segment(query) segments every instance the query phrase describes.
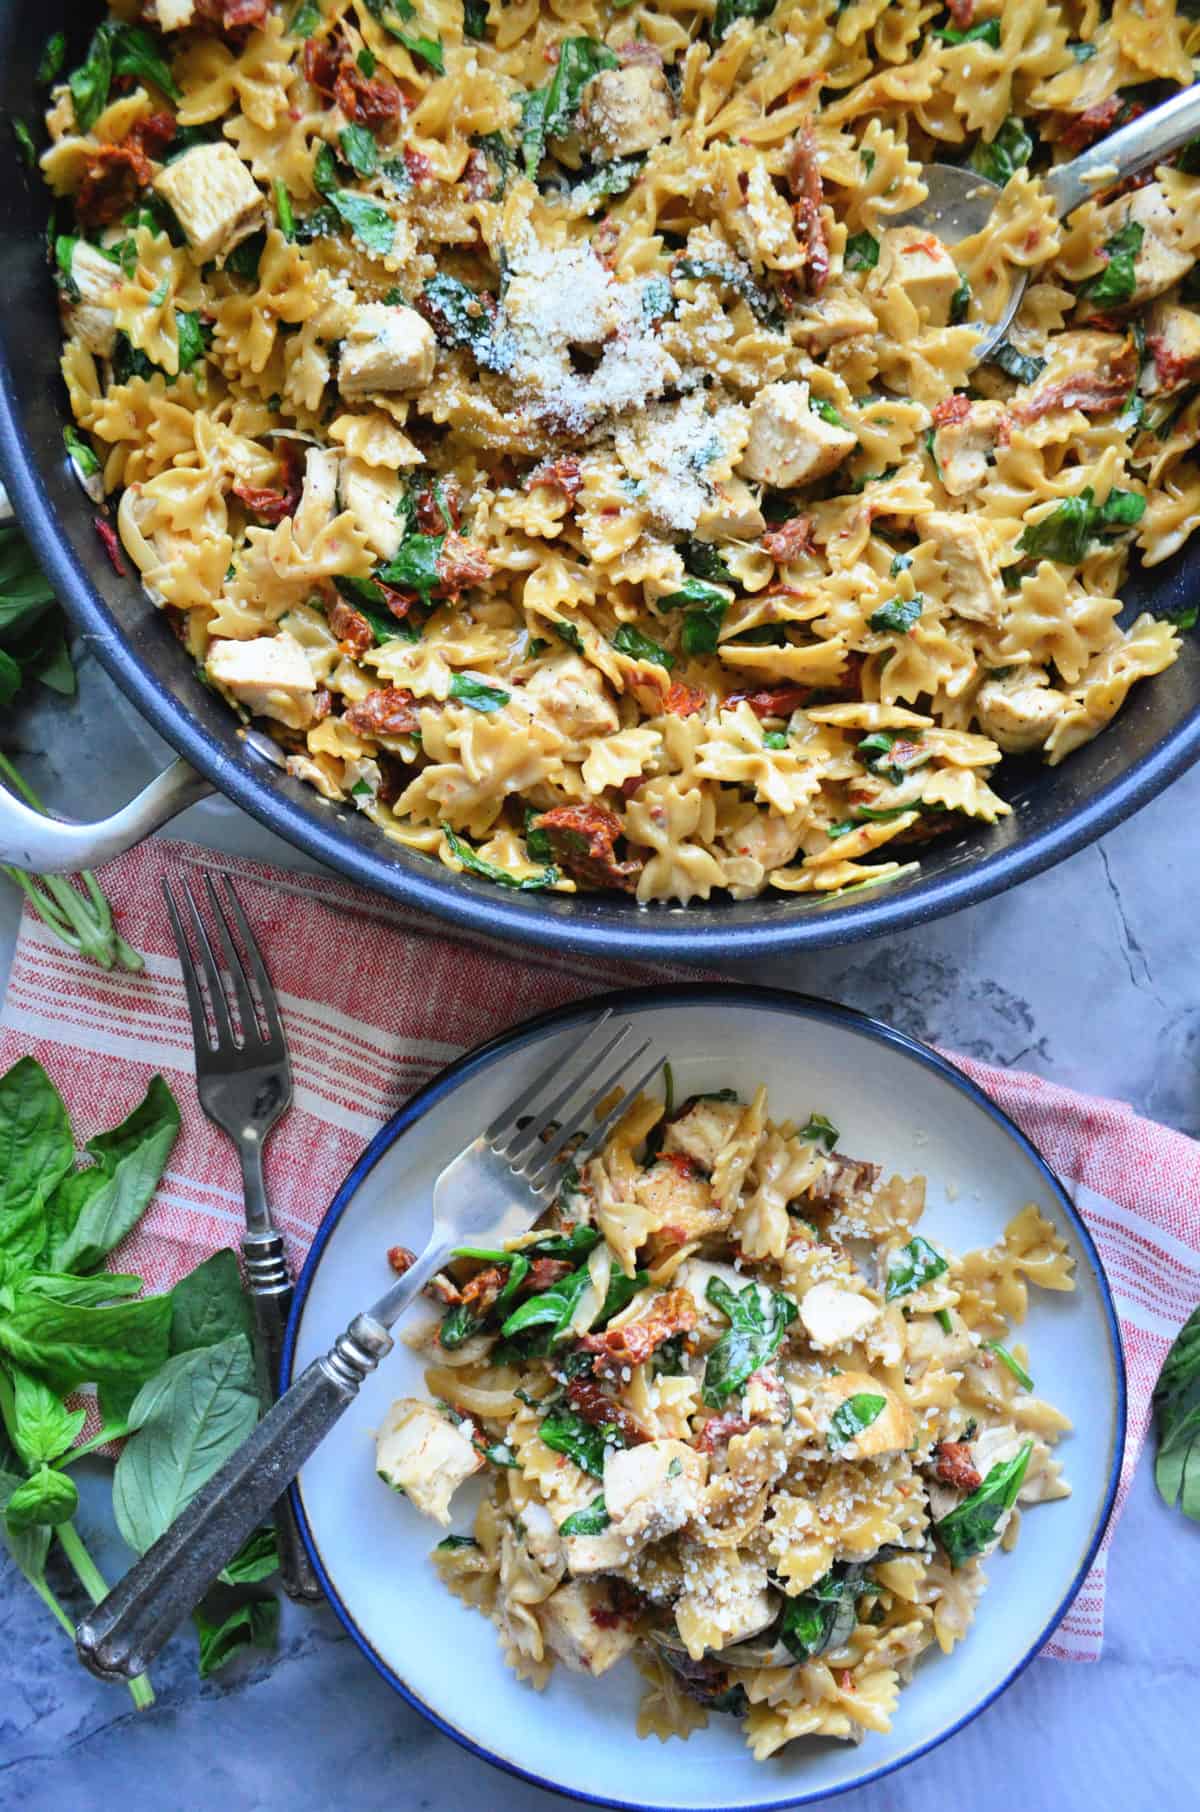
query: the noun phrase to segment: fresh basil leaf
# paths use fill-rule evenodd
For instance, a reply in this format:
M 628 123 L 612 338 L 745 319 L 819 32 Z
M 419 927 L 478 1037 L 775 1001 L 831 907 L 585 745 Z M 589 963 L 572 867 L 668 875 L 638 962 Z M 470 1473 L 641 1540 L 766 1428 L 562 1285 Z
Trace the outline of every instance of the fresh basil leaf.
M 202 320 L 198 312 L 177 311 L 175 317 L 177 330 L 179 369 L 181 373 L 191 372 L 195 366 L 205 355 L 211 331 Z
M 1189 1519 L 1200 1521 L 1200 1308 L 1195 1309 L 1179 1331 L 1165 1361 L 1153 1394 L 1156 1440 L 1155 1483 L 1165 1503 L 1172 1507 L 1178 1506 Z
M 73 1626 L 58 1605 L 46 1582 L 45 1569 L 52 1532 L 47 1525 L 38 1523 L 13 1529 L 6 1515 L 9 1502 L 27 1481 L 6 1464 L 0 1467 L 0 1536 L 18 1569 L 69 1632 Z
M 962 29 L 951 26 L 934 27 L 933 35 L 946 45 L 953 46 L 977 42 L 983 42 L 993 48 L 999 48 L 1001 41 L 1001 27 L 999 18 L 992 18 Z
M 10 1265 L 30 1267 L 43 1247 L 47 1224 L 46 1202 L 74 1164 L 74 1145 L 66 1109 L 52 1082 L 35 1058 L 23 1056 L 0 1079 L 0 1252 Z
M 27 542 L 18 527 L 0 527 L 0 636 L 6 637 L 23 632 L 40 619 L 54 601 L 54 594 L 35 560 Z M 4 1200 L 4 1184 L 10 1174 L 5 1162 L 6 1155 L 3 1100 L 4 1078 L 0 1078 L 0 1208 Z
M 1033 142 L 1020 119 L 1015 116 L 1008 116 L 990 142 L 979 141 L 968 160 L 971 168 L 1000 186 L 1004 186 L 1021 166 L 1028 164 L 1033 151 Z
M 359 176 L 366 178 L 375 174 L 378 167 L 378 148 L 373 134 L 364 126 L 353 124 L 342 129 L 339 134 L 339 142 L 343 158 Z
M 1105 243 L 1106 264 L 1100 272 L 1085 281 L 1078 290 L 1079 297 L 1101 308 L 1119 307 L 1132 300 L 1136 287 L 1135 263 L 1145 237 L 1145 229 L 1139 222 L 1130 221 Z
M 86 1306 L 59 1300 L 17 1287 L 10 1305 L 0 1309 L 0 1349 L 22 1366 L 42 1376 L 62 1393 L 80 1384 L 135 1379 L 143 1382 L 166 1358 L 170 1308 L 168 1296 L 153 1296 L 106 1306 Z
M 144 1099 L 119 1127 L 88 1142 L 102 1180 L 93 1183 L 94 1172 L 83 1172 L 73 1180 L 71 1219 L 64 1219 L 52 1201 L 48 1212 L 56 1236 L 46 1255 L 49 1268 L 61 1272 L 87 1272 L 96 1268 L 109 1251 L 131 1230 L 151 1202 L 180 1126 L 179 1109 L 162 1076 L 153 1077 Z
M 859 1392 L 841 1402 L 831 1418 L 826 1437 L 829 1450 L 836 1451 L 854 1440 L 872 1424 L 886 1408 L 886 1398 L 876 1393 Z
M 844 255 L 844 267 L 848 270 L 876 268 L 880 252 L 880 242 L 869 232 L 863 231 L 848 237 Z
M 634 660 L 647 662 L 669 670 L 675 666 L 675 657 L 630 624 L 621 624 L 612 637 L 612 647 Z
M 466 868 L 496 883 L 521 891 L 537 891 L 554 886 L 560 877 L 556 866 L 548 864 L 539 875 L 519 877 L 487 861 L 470 845 L 461 838 L 444 822 L 441 828 L 451 852 Z
M 44 1272 L 34 1272 L 21 1275 L 20 1286 L 22 1293 L 32 1293 L 63 1302 L 86 1306 L 93 1306 L 138 1296 L 143 1288 L 143 1279 L 135 1274 L 102 1272 L 86 1277 Z
M 1007 339 L 999 343 L 987 357 L 1019 385 L 1027 386 L 1035 382 L 1045 369 L 1047 361 L 1035 355 L 1022 354 Z
M 586 1507 L 568 1516 L 559 1526 L 559 1534 L 565 1537 L 576 1536 L 587 1536 L 599 1534 L 609 1527 L 611 1520 L 607 1511 L 604 1497 L 601 1493 Z
M 797 1310 L 789 1298 L 778 1292 L 771 1292 L 769 1307 L 762 1305 L 757 1284 L 750 1282 L 737 1295 L 720 1278 L 711 1277 L 705 1295 L 730 1320 L 730 1327 L 707 1356 L 702 1393 L 705 1404 L 718 1408 L 776 1353 Z
M 1014 1376 L 1025 1391 L 1030 1392 L 1034 1389 L 1034 1383 L 1030 1375 L 1008 1349 L 999 1340 L 989 1339 L 984 1341 L 984 1346 L 996 1356 Z
M 238 1334 L 252 1339 L 254 1324 L 251 1305 L 243 1287 L 236 1255 L 231 1249 L 225 1248 L 211 1255 L 175 1284 L 170 1294 L 171 1311 L 169 1337 L 170 1354 L 176 1355 L 216 1345 Z
M 461 672 L 455 672 L 451 682 L 449 696 L 453 699 L 469 705 L 475 710 L 488 714 L 501 709 L 510 702 L 511 694 L 499 688 L 487 685 Z
M 1065 498 L 1055 509 L 1035 523 L 1026 526 L 1016 544 L 1017 551 L 1035 558 L 1047 558 L 1066 564 L 1077 565 L 1084 559 L 1096 522 L 1092 487 L 1084 487 L 1077 496 Z
M 919 593 L 908 599 L 897 596 L 876 609 L 869 618 L 869 624 L 872 629 L 884 633 L 903 635 L 909 634 L 922 615 L 924 597 Z
M 886 1276 L 885 1300 L 890 1301 L 911 1293 L 947 1271 L 949 1263 L 922 1236 L 916 1235 L 892 1257 Z
M 57 1394 L 43 1381 L 18 1366 L 11 1366 L 1 1382 L 0 1398 L 3 1402 L 5 1423 L 13 1446 L 26 1467 L 31 1470 L 50 1465 L 68 1450 L 77 1438 L 86 1418 L 86 1410 L 69 1410 Z
M 54 1526 L 70 1520 L 78 1508 L 78 1490 L 72 1478 L 66 1472 L 43 1467 L 19 1485 L 9 1498 L 5 1510 L 5 1522 L 11 1532 L 19 1534 L 35 1526 Z
M 133 1432 L 118 1460 L 113 1477 L 113 1505 L 120 1533 L 138 1553 L 145 1552 L 180 1514 L 197 1491 L 248 1436 L 258 1420 L 259 1402 L 251 1344 L 239 1333 L 215 1345 L 174 1355 L 140 1390 L 127 1417 Z
M 271 1651 L 277 1646 L 280 1610 L 279 1600 L 269 1597 L 244 1600 L 219 1621 L 214 1621 L 202 1606 L 193 1611 L 192 1620 L 199 1637 L 199 1673 L 201 1678 L 207 1678 L 224 1666 L 239 1653 L 251 1647 Z
M 718 43 L 723 39 L 735 21 L 741 18 L 757 21 L 767 18 L 774 11 L 775 0 L 718 0 L 713 22 L 713 42 Z
M 554 1451 L 565 1454 L 586 1472 L 598 1478 L 603 1476 L 606 1449 L 626 1446 L 625 1439 L 616 1424 L 597 1426 L 587 1422 L 572 1410 L 560 1407 L 553 1410 L 543 1419 L 539 1431 L 541 1441 Z
M 819 1114 L 812 1114 L 800 1133 L 802 1138 L 811 1142 L 821 1141 L 828 1152 L 836 1147 L 840 1135 L 838 1130 L 826 1116 Z
M 112 29 L 113 54 L 112 67 L 114 76 L 128 75 L 139 81 L 146 81 L 157 87 L 177 104 L 183 99 L 168 65 L 159 52 L 157 40 L 145 29 L 139 26 L 118 23 Z
M 91 446 L 73 425 L 67 425 L 63 431 L 64 444 L 71 459 L 81 477 L 85 479 L 96 476 L 101 470 L 100 460 Z
M 998 1463 L 991 1468 L 982 1484 L 945 1517 L 933 1525 L 933 1532 L 954 1568 L 988 1548 L 994 1538 L 1001 1519 L 1015 1504 L 1033 1449 L 1033 1443 L 1027 1440 L 1011 1460 Z
M 260 1582 L 278 1572 L 280 1561 L 277 1536 L 274 1527 L 264 1526 L 255 1531 L 218 1576 L 221 1583 L 231 1586 L 243 1586 Z

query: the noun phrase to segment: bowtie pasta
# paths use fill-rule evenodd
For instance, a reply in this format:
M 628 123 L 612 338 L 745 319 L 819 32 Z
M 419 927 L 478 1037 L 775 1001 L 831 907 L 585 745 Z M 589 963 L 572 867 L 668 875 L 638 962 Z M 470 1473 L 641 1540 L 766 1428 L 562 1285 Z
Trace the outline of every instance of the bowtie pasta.
M 689 1099 L 679 1111 L 640 1097 L 543 1226 L 502 1250 L 467 1249 L 428 1289 L 445 1307 L 440 1323 L 417 1335 L 432 1401 L 398 1400 L 377 1436 L 378 1475 L 446 1527 L 457 1487 L 479 1472 L 486 1490 L 471 1533 L 446 1535 L 433 1556 L 449 1588 L 493 1620 L 505 1658 L 522 1679 L 543 1687 L 555 1663 L 596 1676 L 631 1653 L 647 1680 L 638 1733 L 685 1736 L 716 1711 L 739 1717 L 756 1759 L 806 1734 L 854 1740 L 888 1728 L 899 1690 L 921 1651 L 963 1639 L 986 1582 L 982 1559 L 1016 1541 L 1019 1507 L 1068 1495 L 1051 1450 L 1069 1421 L 1034 1392 L 1023 1348 L 1003 1344 L 1026 1313 L 1028 1284 L 1070 1291 L 1074 1261 L 1033 1204 L 1015 1216 L 996 1245 L 956 1258 L 915 1231 L 924 1207 L 924 1178 L 883 1180 L 879 1166 L 840 1154 L 837 1130 L 819 1113 L 802 1126 L 770 1121 L 762 1088 L 747 1105 L 730 1090 Z M 391 1263 L 403 1271 L 413 1255 L 393 1247 Z
M 917 0 L 724 0 L 628 6 L 606 0 L 289 0 L 122 0 L 65 84 L 61 42 L 47 47 L 48 149 L 72 456 L 96 499 L 117 505 L 97 521 L 116 564 L 131 563 L 209 683 L 277 739 L 292 773 L 365 814 L 402 845 L 516 888 L 616 888 L 643 902 L 847 891 L 907 874 L 921 841 L 1012 810 L 990 783 L 1004 754 L 1034 751 L 1056 764 L 1107 725 L 1136 681 L 1171 664 L 1179 643 L 1170 620 L 1117 621 L 1131 551 L 1153 566 L 1179 549 L 1199 519 L 1200 323 L 1192 308 L 1200 228 L 1195 149 L 1058 222 L 1038 174 L 1190 79 L 1200 28 L 1173 8 L 950 0 L 948 14 Z M 990 230 L 953 248 L 904 221 L 930 158 L 964 160 L 1004 185 Z M 976 330 L 1020 270 L 1031 279 L 1011 337 L 988 366 L 973 365 Z

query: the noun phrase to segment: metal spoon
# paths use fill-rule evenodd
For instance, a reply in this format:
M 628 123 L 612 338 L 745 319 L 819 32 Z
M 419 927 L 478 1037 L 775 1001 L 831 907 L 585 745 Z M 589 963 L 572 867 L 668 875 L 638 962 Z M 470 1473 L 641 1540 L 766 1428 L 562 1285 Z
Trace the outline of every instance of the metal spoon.
M 1164 158 L 1200 133 L 1200 86 L 1198 82 L 1087 149 L 1072 161 L 1048 169 L 1042 179 L 1055 204 L 1059 219 L 1066 219 L 1082 202 Z M 923 178 L 928 190 L 925 200 L 894 220 L 893 225 L 918 227 L 935 233 L 948 247 L 987 228 L 1002 187 L 969 167 L 934 163 L 923 166 Z M 976 360 L 986 359 L 1004 337 L 1020 305 L 1029 274 L 1016 269 L 1010 294 L 1000 320 L 981 325 Z

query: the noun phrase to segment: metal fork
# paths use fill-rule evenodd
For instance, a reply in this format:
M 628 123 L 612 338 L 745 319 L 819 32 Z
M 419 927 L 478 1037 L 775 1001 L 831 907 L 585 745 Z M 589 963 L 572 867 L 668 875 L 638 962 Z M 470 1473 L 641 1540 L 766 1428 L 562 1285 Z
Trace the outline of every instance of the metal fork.
M 241 1245 L 255 1328 L 255 1348 L 260 1397 L 265 1411 L 278 1397 L 284 1337 L 294 1294 L 282 1237 L 274 1226 L 265 1190 L 262 1161 L 265 1139 L 292 1101 L 292 1080 L 285 1035 L 273 987 L 231 879 L 224 876 L 225 907 L 210 876 L 205 878 L 208 901 L 240 1023 L 240 1040 L 233 1022 L 219 964 L 194 895 L 186 880 L 180 884 L 199 957 L 194 956 L 169 879 L 163 876 L 163 891 L 180 959 L 193 1030 L 198 1097 L 204 1112 L 237 1146 L 241 1164 L 246 1226 Z M 291 1598 L 316 1602 L 324 1595 L 301 1538 L 291 1502 L 285 1492 L 273 1507 L 279 1549 L 281 1582 Z M 228 917 L 236 924 L 257 992 L 261 1022 Z
M 425 1249 L 403 1276 L 366 1312 L 357 1315 L 327 1353 L 313 1362 L 270 1409 L 244 1444 L 194 1496 L 181 1515 L 76 1629 L 77 1652 L 85 1665 L 102 1679 L 124 1680 L 141 1673 L 352 1402 L 364 1380 L 394 1345 L 388 1330 L 458 1246 L 510 1239 L 526 1231 L 557 1196 L 567 1161 L 580 1165 L 595 1152 L 627 1105 L 654 1077 L 664 1062 L 659 1055 L 643 1066 L 651 1041 L 630 1048 L 633 1030 L 627 1024 L 610 1033 L 611 1010 L 600 1015 L 567 1051 L 556 1057 L 439 1175 L 434 1186 L 431 1236 Z

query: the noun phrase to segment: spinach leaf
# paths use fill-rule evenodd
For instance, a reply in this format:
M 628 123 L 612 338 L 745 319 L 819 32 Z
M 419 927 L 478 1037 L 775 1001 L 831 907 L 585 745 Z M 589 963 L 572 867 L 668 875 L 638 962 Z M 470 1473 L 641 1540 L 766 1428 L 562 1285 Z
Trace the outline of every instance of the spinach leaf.
M 462 1345 L 483 1327 L 484 1318 L 476 1313 L 469 1303 L 457 1303 L 448 1309 L 440 1325 L 438 1339 L 441 1346 L 448 1350 L 454 1350 Z
M 210 1347 L 184 1352 L 170 1358 L 139 1392 L 127 1417 L 133 1433 L 116 1464 L 113 1481 L 114 1512 L 122 1535 L 137 1552 L 144 1552 L 170 1526 L 196 1492 L 251 1432 L 258 1418 L 259 1402 L 252 1349 L 246 1336 L 237 1334 Z
M 949 1263 L 922 1236 L 916 1235 L 893 1256 L 887 1271 L 885 1287 L 885 1301 L 891 1301 L 917 1290 L 925 1283 L 945 1273 Z
M 491 314 L 479 294 L 467 284 L 453 276 L 437 273 L 425 283 L 421 296 L 422 308 L 441 342 L 470 349 L 480 366 L 502 372 L 511 363 L 511 349 L 503 336 L 496 333 Z
M 525 95 L 522 102 L 520 128 L 521 157 L 526 176 L 531 181 L 536 182 L 541 162 L 545 152 L 545 122 L 549 88 L 542 88 Z
M 84 64 L 70 74 L 68 81 L 78 127 L 81 132 L 88 132 L 107 104 L 113 77 L 126 76 L 153 84 L 177 104 L 182 98 L 168 65 L 159 53 L 155 39 L 145 28 L 107 19 L 94 35 Z
M 1099 510 L 1096 519 L 1099 529 L 1110 528 L 1117 529 L 1138 524 L 1144 515 L 1147 500 L 1142 494 L 1114 487 Z
M 353 124 L 342 129 L 339 134 L 339 142 L 343 158 L 359 176 L 366 178 L 375 174 L 378 167 L 378 148 L 373 134 L 364 126 Z
M 880 243 L 871 233 L 863 231 L 848 237 L 844 255 L 844 266 L 847 270 L 876 268 L 880 252 Z
M 57 1300 L 17 1286 L 10 1304 L 0 1309 L 0 1350 L 24 1367 L 42 1376 L 62 1393 L 82 1383 L 147 1379 L 166 1359 L 171 1300 L 165 1294 L 104 1306 L 85 1306 Z
M 811 398 L 809 405 L 810 411 L 817 414 L 821 419 L 830 425 L 845 430 L 847 424 L 834 405 L 824 398 Z
M 586 1472 L 598 1478 L 603 1476 L 606 1448 L 624 1447 L 626 1443 L 617 1424 L 594 1426 L 569 1409 L 560 1407 L 551 1411 L 542 1421 L 539 1431 L 540 1439 L 554 1451 L 565 1454 Z
M 789 747 L 789 736 L 786 731 L 768 730 L 763 732 L 763 746 L 770 749 L 783 750 Z
M 648 662 L 670 670 L 675 666 L 675 657 L 630 624 L 621 624 L 612 637 L 612 647 L 634 660 Z
M 569 1333 L 571 1319 L 590 1282 L 588 1268 L 584 1265 L 544 1291 L 529 1298 L 508 1316 L 501 1326 L 501 1334 L 507 1339 L 537 1326 L 549 1326 L 552 1339 L 561 1339 Z
M 1155 1482 L 1162 1498 L 1171 1507 L 1177 1506 L 1192 1520 L 1200 1521 L 1200 1308 L 1195 1309 L 1179 1331 L 1165 1361 L 1153 1394 L 1156 1440 Z
M 175 315 L 178 340 L 179 369 L 181 373 L 189 373 L 206 352 L 211 330 L 202 320 L 198 312 L 177 311 Z
M 257 279 L 259 264 L 265 244 L 265 233 L 260 231 L 239 242 L 230 252 L 225 261 L 224 268 L 226 272 L 251 281 Z
M 970 282 L 964 274 L 960 273 L 958 284 L 951 298 L 949 306 L 949 321 L 951 325 L 961 324 L 966 320 L 969 310 L 972 293 Z
M 808 1660 L 830 1648 L 841 1645 L 853 1631 L 856 1621 L 856 1603 L 863 1590 L 861 1566 L 838 1563 L 805 1593 L 788 1598 L 779 1630 L 779 1639 L 797 1660 Z
M 729 599 L 726 594 L 704 583 L 700 579 L 688 577 L 680 589 L 659 598 L 656 606 L 660 612 L 690 605 L 699 605 L 707 608 L 724 607 L 728 605 Z
M 488 12 L 488 0 L 463 0 L 463 24 L 464 36 L 477 40 L 483 40 L 486 36 Z
M 558 61 L 548 88 L 544 119 L 544 133 L 547 138 L 565 137 L 573 129 L 585 87 L 600 71 L 618 67 L 618 57 L 604 44 L 586 36 L 562 40 Z
M 6 1428 L 13 1446 L 26 1467 L 31 1470 L 51 1464 L 67 1451 L 77 1438 L 86 1418 L 86 1410 L 71 1411 L 47 1384 L 17 1366 L 12 1366 L 6 1375 L 0 1376 L 0 1395 Z
M 838 1130 L 826 1116 L 813 1113 L 799 1134 L 802 1138 L 811 1142 L 821 1141 L 828 1152 L 836 1147 L 840 1135 Z
M 779 1292 L 771 1292 L 768 1306 L 762 1305 L 757 1284 L 751 1282 L 737 1294 L 719 1278 L 711 1277 L 705 1295 L 730 1320 L 730 1327 L 707 1356 L 702 1393 L 705 1404 L 718 1408 L 776 1353 L 797 1310 L 791 1300 Z
M 33 1057 L 22 1057 L 0 1079 L 0 1251 L 10 1264 L 31 1266 L 41 1249 L 46 1232 L 46 1202 L 74 1163 L 74 1144 L 64 1103 L 46 1073 Z
M 522 891 L 536 891 L 554 886 L 560 877 L 556 865 L 547 865 L 539 875 L 519 877 L 487 861 L 470 845 L 456 835 L 449 825 L 442 823 L 441 828 L 451 853 L 468 869 L 496 883 Z
M 417 592 L 426 604 L 430 603 L 431 593 L 442 584 L 439 562 L 445 542 L 445 535 L 408 534 L 395 556 L 378 570 L 378 578 L 384 583 L 400 589 Z
M 733 576 L 717 548 L 708 543 L 690 538 L 677 547 L 687 571 L 698 578 L 733 587 L 734 583 Z M 667 600 L 661 600 L 659 608 L 663 607 Z M 671 594 L 675 598 L 681 594 Z
M 170 1354 L 175 1355 L 215 1345 L 239 1334 L 253 1338 L 253 1312 L 242 1285 L 236 1254 L 227 1247 L 211 1255 L 176 1283 L 170 1294 L 171 1311 L 169 1335 Z
M 364 616 L 372 630 L 377 646 L 393 640 L 414 641 L 419 639 L 419 634 L 407 620 L 396 618 L 389 613 L 384 592 L 372 580 L 335 575 L 334 582 L 337 591 Z
M 72 99 L 77 129 L 81 133 L 89 132 L 106 105 L 112 77 L 112 58 L 111 31 L 103 26 L 93 36 L 85 62 L 69 74 L 68 84 Z
M 873 1423 L 886 1408 L 886 1398 L 875 1393 L 859 1392 L 844 1400 L 831 1417 L 826 1438 L 829 1451 L 836 1451 L 853 1440 Z
M 499 688 L 487 685 L 461 672 L 456 672 L 451 681 L 449 697 L 469 705 L 475 710 L 489 714 L 502 708 L 510 702 L 511 694 Z
M 933 35 L 946 45 L 953 46 L 976 42 L 983 42 L 994 48 L 999 48 L 1001 41 L 1001 30 L 999 18 L 993 18 L 962 29 L 951 26 L 934 27 Z
M 983 1551 L 993 1540 L 1000 1520 L 1015 1504 L 1033 1449 L 1033 1443 L 1027 1440 L 1011 1460 L 998 1463 L 991 1468 L 982 1484 L 945 1517 L 933 1525 L 933 1532 L 954 1568 Z
M 94 1168 L 68 1179 L 70 1206 L 64 1215 L 56 1204 L 60 1198 L 50 1204 L 50 1220 L 55 1236 L 47 1255 L 48 1268 L 62 1272 L 92 1271 L 136 1223 L 152 1200 L 180 1125 L 179 1108 L 162 1076 L 152 1078 L 143 1100 L 119 1126 L 90 1140 L 87 1148 L 96 1161 Z
M 1105 243 L 1104 250 L 1107 261 L 1103 269 L 1080 286 L 1078 296 L 1102 308 L 1120 307 L 1132 299 L 1136 286 L 1135 263 L 1144 239 L 1144 227 L 1131 220 Z
M 591 204 L 603 199 L 623 195 L 634 185 L 645 163 L 645 153 L 611 161 L 596 168 L 572 187 L 571 196 L 573 202 Z
M 202 1678 L 209 1677 L 239 1653 L 250 1647 L 271 1651 L 277 1646 L 280 1609 L 279 1600 L 267 1597 L 244 1600 L 217 1623 L 203 1607 L 198 1607 L 191 1615 L 199 1637 L 199 1673 Z
M 737 19 L 744 18 L 756 21 L 768 18 L 774 9 L 775 0 L 718 0 L 713 23 L 713 43 L 720 42 Z
M 755 319 L 761 324 L 776 330 L 783 327 L 783 313 L 776 298 L 761 287 L 746 269 L 735 263 L 723 263 L 718 260 L 681 256 L 673 262 L 670 275 L 673 282 L 681 280 L 712 281 L 731 289 L 745 301 Z
M 922 615 L 924 596 L 918 593 L 911 598 L 895 597 L 876 609 L 869 618 L 870 627 L 876 631 L 901 635 L 908 635 Z
M 1028 163 L 1033 151 L 1033 143 L 1019 117 L 1010 116 L 1002 123 L 991 143 L 979 142 L 968 159 L 970 167 L 1000 186 L 1006 185 L 1018 168 Z
M 313 185 L 368 249 L 380 253 L 391 251 L 394 235 L 394 223 L 384 207 L 377 201 L 356 191 L 344 190 L 338 185 L 335 161 L 329 145 L 321 143 L 314 159 L 313 172 Z
M 1022 354 L 1007 340 L 1002 340 L 987 357 L 1007 375 L 1020 385 L 1026 386 L 1036 381 L 1046 367 L 1046 360 L 1035 355 Z
M 278 1543 L 275 1528 L 267 1526 L 256 1530 L 218 1576 L 221 1583 L 232 1586 L 242 1586 L 257 1583 L 273 1575 L 279 1569 L 279 1556 Z
M 301 0 L 286 28 L 287 35 L 305 39 L 312 37 L 320 27 L 323 17 L 320 0 Z
M 989 1339 L 984 1341 L 984 1346 L 996 1356 L 1014 1376 L 1025 1391 L 1031 1392 L 1034 1388 L 1034 1383 L 1030 1375 L 1008 1349 L 999 1340 Z
M 435 1551 L 453 1551 L 468 1548 L 477 1548 L 479 1544 L 475 1537 L 452 1534 L 439 1541 Z
M 603 1532 L 611 1524 L 603 1494 L 599 1494 L 586 1507 L 568 1516 L 559 1527 L 559 1534 L 566 1537 L 595 1535 Z
M 531 1253 L 542 1256 L 571 1257 L 587 1255 L 600 1241 L 601 1235 L 597 1228 L 580 1222 L 566 1234 L 552 1235 L 538 1241 L 526 1249 Z
M 659 599 L 657 608 L 661 611 L 688 605 L 699 606 L 685 613 L 681 634 L 681 645 L 685 655 L 713 654 L 718 646 L 720 629 L 731 600 L 725 592 L 717 590 L 694 577 L 688 577 L 681 589 Z
M 1092 487 L 1084 487 L 1078 495 L 1066 498 L 1053 510 L 1036 523 L 1027 525 L 1015 545 L 1017 551 L 1036 558 L 1048 558 L 1065 564 L 1076 565 L 1083 561 L 1095 523 Z

